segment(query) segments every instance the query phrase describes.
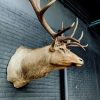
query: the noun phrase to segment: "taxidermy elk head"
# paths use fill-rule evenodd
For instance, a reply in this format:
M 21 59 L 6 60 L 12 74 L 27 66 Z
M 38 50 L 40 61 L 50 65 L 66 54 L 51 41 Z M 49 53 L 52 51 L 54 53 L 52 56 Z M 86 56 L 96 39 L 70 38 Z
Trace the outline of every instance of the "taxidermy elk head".
M 63 69 L 69 67 L 73 65 L 79 67 L 77 66 L 82 66 L 84 63 L 84 61 L 79 57 L 68 49 L 68 47 L 72 46 L 75 47 L 77 46 L 83 48 L 83 49 L 88 46 L 87 45 L 83 46 L 82 44 L 81 46 L 80 40 L 81 40 L 83 36 L 83 31 L 79 39 L 76 39 L 73 37 L 77 28 L 78 24 L 78 20 L 77 18 L 76 23 L 74 23 L 68 27 L 67 28 L 63 28 L 63 24 L 62 23 L 62 28 L 58 33 L 54 31 L 53 30 L 48 24 L 43 16 L 45 12 L 56 0 L 52 0 L 42 9 L 41 10 L 40 4 L 40 0 L 29 0 L 40 22 L 45 29 L 51 36 L 53 40 L 51 44 L 42 48 L 32 49 L 31 49 L 24 47 L 19 47 L 16 51 L 15 53 L 11 58 L 7 68 L 7 80 L 13 83 L 13 84 L 15 88 L 19 88 L 22 87 L 28 83 L 33 79 L 37 79 L 45 76 L 49 74 L 48 73 L 54 70 L 58 70 Z M 64 32 L 74 27 L 74 30 L 71 36 L 64 36 Z

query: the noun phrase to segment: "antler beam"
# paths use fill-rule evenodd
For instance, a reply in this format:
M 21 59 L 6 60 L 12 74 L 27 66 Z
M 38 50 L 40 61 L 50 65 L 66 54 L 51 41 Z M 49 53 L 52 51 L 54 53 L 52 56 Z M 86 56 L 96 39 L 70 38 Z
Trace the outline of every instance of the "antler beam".
M 58 36 L 60 35 L 64 32 L 68 30 L 73 27 L 75 23 L 74 23 L 70 26 L 59 32 L 58 33 L 53 30 L 48 24 L 44 17 L 45 16 L 43 16 L 46 11 L 56 0 L 52 0 L 42 9 L 41 10 L 40 4 L 40 0 L 29 0 L 33 8 L 34 9 L 37 16 L 41 24 L 45 29 L 52 37 L 54 39 Z

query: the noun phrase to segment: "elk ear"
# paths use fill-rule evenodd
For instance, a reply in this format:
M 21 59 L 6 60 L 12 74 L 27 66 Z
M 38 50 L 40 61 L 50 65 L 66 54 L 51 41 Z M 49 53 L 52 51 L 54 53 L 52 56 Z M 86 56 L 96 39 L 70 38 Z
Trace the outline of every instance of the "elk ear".
M 58 40 L 57 42 L 57 38 L 55 38 L 51 44 L 49 50 L 50 52 L 54 52 L 55 50 L 55 44 L 57 44 Z
M 56 50 L 52 47 L 50 47 L 49 50 L 50 52 L 54 52 Z

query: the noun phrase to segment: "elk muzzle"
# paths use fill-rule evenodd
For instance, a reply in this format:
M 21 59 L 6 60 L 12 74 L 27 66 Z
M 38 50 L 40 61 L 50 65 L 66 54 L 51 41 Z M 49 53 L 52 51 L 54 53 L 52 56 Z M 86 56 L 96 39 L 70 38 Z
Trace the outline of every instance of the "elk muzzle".
M 73 63 L 71 64 L 77 67 L 81 67 L 84 63 L 84 60 L 80 58 L 79 57 L 76 63 Z

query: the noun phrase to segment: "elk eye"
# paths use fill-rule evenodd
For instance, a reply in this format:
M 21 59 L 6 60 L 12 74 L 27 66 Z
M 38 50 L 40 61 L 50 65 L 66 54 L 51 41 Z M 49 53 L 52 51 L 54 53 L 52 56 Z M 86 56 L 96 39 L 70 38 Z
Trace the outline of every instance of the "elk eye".
M 65 53 L 65 50 L 62 48 L 58 48 L 61 50 Z

